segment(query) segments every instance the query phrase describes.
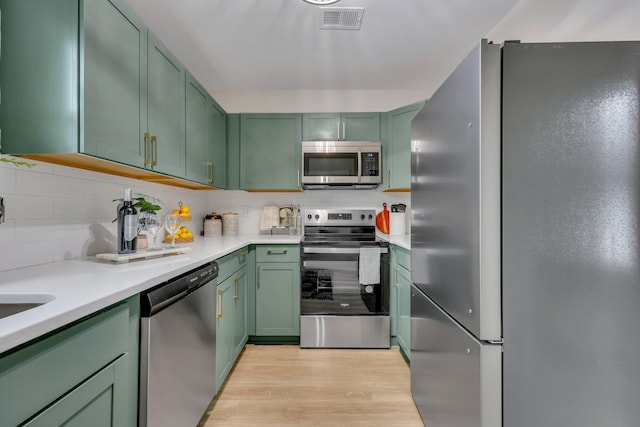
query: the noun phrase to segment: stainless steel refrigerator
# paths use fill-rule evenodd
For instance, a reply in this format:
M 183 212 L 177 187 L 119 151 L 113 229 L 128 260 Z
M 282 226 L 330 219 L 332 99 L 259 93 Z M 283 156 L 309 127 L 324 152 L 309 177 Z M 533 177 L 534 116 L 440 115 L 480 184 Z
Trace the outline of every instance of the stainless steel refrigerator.
M 482 41 L 475 47 L 426 104 L 412 123 L 412 272 L 411 391 L 426 427 L 637 426 L 640 421 L 640 259 L 639 255 L 640 167 L 640 42 L 543 43 L 507 43 L 501 46 Z

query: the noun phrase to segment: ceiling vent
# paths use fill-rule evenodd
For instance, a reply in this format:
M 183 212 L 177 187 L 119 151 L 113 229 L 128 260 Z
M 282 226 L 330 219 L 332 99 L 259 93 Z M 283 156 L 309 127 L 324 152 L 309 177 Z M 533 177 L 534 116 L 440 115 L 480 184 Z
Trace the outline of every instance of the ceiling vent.
M 327 30 L 360 30 L 364 9 L 363 7 L 320 7 L 320 29 Z

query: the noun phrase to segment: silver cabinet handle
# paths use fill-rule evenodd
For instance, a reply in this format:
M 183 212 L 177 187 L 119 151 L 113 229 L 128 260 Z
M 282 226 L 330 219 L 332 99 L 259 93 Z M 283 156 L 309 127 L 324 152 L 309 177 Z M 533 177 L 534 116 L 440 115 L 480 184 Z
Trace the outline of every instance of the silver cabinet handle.
M 337 132 L 336 136 L 337 140 L 340 140 L 340 129 L 341 123 L 340 119 L 337 123 Z
M 237 277 L 234 277 L 235 291 L 234 300 L 237 301 L 239 300 L 239 277 L 235 276 Z
M 342 140 L 344 141 L 346 138 L 346 124 L 343 120 L 342 125 Z
M 217 290 L 218 306 L 218 310 L 216 314 L 216 317 L 219 318 L 223 318 L 223 297 L 222 299 L 223 294 L 223 290 Z
M 297 188 L 299 189 L 301 184 L 300 179 L 300 169 L 297 169 Z
M 207 165 L 209 173 L 208 183 L 211 184 L 213 184 L 214 180 L 214 166 L 213 162 L 207 162 Z

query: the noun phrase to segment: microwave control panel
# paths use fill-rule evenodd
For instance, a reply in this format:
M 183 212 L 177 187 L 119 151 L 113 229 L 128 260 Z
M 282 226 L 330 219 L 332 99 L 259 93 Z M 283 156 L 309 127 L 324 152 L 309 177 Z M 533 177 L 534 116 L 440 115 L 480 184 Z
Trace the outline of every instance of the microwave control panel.
M 362 160 L 362 176 L 380 176 L 379 163 L 379 157 L 380 153 L 376 152 L 361 152 Z

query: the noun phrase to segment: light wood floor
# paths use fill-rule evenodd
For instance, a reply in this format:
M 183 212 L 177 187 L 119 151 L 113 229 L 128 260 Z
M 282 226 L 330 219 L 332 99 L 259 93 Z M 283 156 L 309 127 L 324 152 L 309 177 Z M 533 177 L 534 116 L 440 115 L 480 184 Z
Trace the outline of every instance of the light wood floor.
M 292 345 L 247 345 L 226 384 L 209 408 L 210 414 L 201 421 L 200 427 L 229 426 L 386 426 L 419 427 L 423 426 L 410 394 L 410 371 L 396 347 L 386 350 L 302 349 Z

